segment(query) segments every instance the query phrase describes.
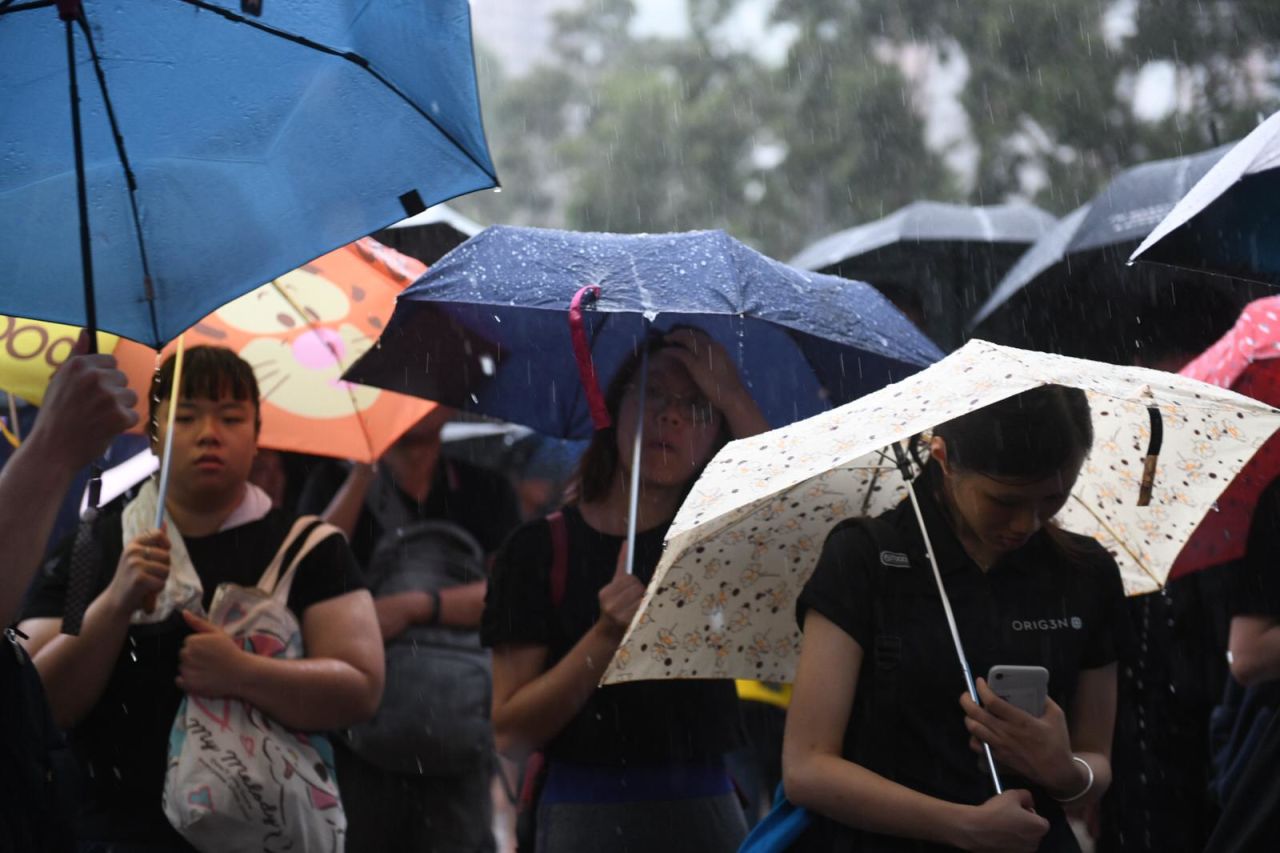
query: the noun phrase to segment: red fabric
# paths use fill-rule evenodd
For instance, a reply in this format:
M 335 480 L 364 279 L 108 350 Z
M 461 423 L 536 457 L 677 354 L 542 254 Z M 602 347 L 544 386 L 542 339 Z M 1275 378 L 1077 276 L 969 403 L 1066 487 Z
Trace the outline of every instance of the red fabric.
M 58 10 L 60 20 L 65 21 L 74 21 L 80 18 L 82 11 L 82 5 L 81 0 L 56 0 L 56 6 Z
M 607 428 L 611 425 L 611 419 L 594 368 L 591 351 L 583 319 L 583 301 L 593 301 L 599 297 L 601 290 L 598 285 L 586 285 L 577 292 L 572 299 L 569 311 L 569 322 L 574 354 L 596 431 Z
M 1257 300 L 1247 306 L 1232 329 L 1216 343 L 1182 370 L 1182 375 L 1235 391 L 1272 406 L 1280 407 L 1280 296 Z M 1280 432 L 1263 445 L 1217 501 L 1217 511 L 1206 516 L 1178 557 L 1169 576 L 1171 580 L 1202 568 L 1231 561 L 1244 556 L 1254 510 L 1261 492 L 1280 475 Z

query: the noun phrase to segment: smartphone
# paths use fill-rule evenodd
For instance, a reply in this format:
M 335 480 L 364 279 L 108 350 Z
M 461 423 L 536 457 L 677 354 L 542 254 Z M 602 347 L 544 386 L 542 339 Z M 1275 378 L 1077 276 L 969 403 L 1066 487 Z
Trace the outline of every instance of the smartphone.
M 1009 703 L 1036 717 L 1042 716 L 1045 709 L 1049 676 L 1049 672 L 1046 668 L 1039 666 L 996 665 L 989 669 L 987 681 L 993 692 Z

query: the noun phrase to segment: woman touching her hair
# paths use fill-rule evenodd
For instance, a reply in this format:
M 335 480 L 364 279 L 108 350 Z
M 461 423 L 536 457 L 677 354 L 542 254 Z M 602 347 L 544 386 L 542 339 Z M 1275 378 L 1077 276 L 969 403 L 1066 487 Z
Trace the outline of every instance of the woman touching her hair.
M 605 399 L 614 426 L 596 432 L 580 463 L 576 500 L 551 517 L 531 522 L 514 532 L 498 553 L 489 585 L 482 630 L 485 643 L 493 648 L 493 724 L 500 751 L 519 753 L 541 748 L 548 762 L 537 810 L 537 851 L 661 851 L 703 853 L 735 851 L 745 834 L 745 821 L 725 768 L 724 755 L 738 746 L 736 697 L 732 681 L 643 682 L 596 687 L 637 609 L 658 561 L 667 528 L 697 475 L 726 441 L 759 433 L 768 427 L 724 350 L 701 331 L 685 329 L 648 341 L 648 376 L 641 382 L 642 355 L 638 350 L 611 381 Z M 634 474 L 640 481 L 633 576 L 625 572 L 630 480 Z M 636 421 L 641 414 L 644 422 L 639 471 L 630 471 Z M 553 593 L 553 564 L 563 560 L 563 595 Z
M 1064 809 L 1084 807 L 1102 796 L 1111 781 L 1110 756 L 1116 699 L 1116 639 L 1124 596 L 1116 563 L 1095 541 L 1059 530 L 1050 523 L 1066 502 L 1093 441 L 1088 401 L 1079 389 L 1044 385 L 936 427 L 928 447 L 929 461 L 914 487 L 973 673 L 986 673 L 992 665 L 1031 665 L 1049 669 L 1049 696 L 1042 716 L 1034 716 L 997 697 L 981 677 L 977 680 L 981 708 L 968 696 L 913 508 L 907 500 L 878 519 L 846 521 L 832 531 L 797 607 L 804 639 L 784 743 L 784 782 L 789 799 L 819 815 L 801 842 L 803 849 L 834 851 L 1077 851 Z M 982 744 L 989 744 L 1007 790 L 994 796 Z

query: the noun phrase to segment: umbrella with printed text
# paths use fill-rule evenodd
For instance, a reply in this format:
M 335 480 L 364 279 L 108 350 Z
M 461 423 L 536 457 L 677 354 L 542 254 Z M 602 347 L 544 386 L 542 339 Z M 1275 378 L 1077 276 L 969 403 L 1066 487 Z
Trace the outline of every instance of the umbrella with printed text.
M 986 206 L 972 206 L 923 201 L 905 206 L 886 217 L 827 236 L 804 249 L 789 262 L 795 266 L 870 283 L 901 307 L 908 307 L 927 334 L 947 348 L 960 345 L 964 320 L 978 308 L 1017 259 L 1056 222 L 1053 216 L 1033 206 L 1020 203 Z
M 1231 324 L 1251 295 L 1263 295 L 1246 282 L 1147 264 L 1128 265 L 1128 256 L 1176 204 L 1229 151 L 1229 145 L 1196 154 L 1140 164 L 1118 173 L 1097 196 L 1060 220 L 1020 258 L 969 322 L 968 333 L 998 343 L 1126 364 L 1138 359 L 1151 364 L 1170 351 L 1199 353 Z

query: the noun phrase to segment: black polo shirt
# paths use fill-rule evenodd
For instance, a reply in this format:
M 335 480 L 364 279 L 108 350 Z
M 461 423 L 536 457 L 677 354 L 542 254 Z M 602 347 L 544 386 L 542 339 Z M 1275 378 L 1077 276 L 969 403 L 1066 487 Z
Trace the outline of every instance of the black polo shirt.
M 905 501 L 882 517 L 909 558 L 909 565 L 900 565 L 861 523 L 845 522 L 830 533 L 814 574 L 800 596 L 797 609 L 800 622 L 809 608 L 815 609 L 854 638 L 866 653 L 859 677 L 854 711 L 845 737 L 844 756 L 854 761 L 869 738 L 893 748 L 875 751 L 890 765 L 871 768 L 913 789 L 951 802 L 979 804 L 992 795 L 991 783 L 977 755 L 970 750 L 959 699 L 965 685 L 913 508 Z M 1041 531 L 1027 544 L 984 572 L 965 552 L 932 492 L 930 475 L 917 484 L 917 492 L 972 672 L 983 677 L 992 665 L 1040 665 L 1050 670 L 1049 695 L 1066 710 L 1070 709 L 1081 670 L 1103 667 L 1117 660 L 1116 632 L 1123 629 L 1123 590 L 1116 562 L 1095 540 L 1057 531 Z M 871 698 L 877 684 L 873 654 L 877 633 L 901 639 L 900 661 L 891 677 L 892 713 Z M 1075 850 L 1060 809 L 1050 798 L 1036 791 L 1037 810 L 1054 824 L 1046 850 Z M 933 850 L 945 848 L 863 836 L 858 849 Z M 830 849 L 853 849 L 855 834 L 838 829 L 846 842 L 831 844 Z M 873 595 L 881 595 L 882 620 L 898 624 L 877 627 Z M 1006 787 L 1027 785 L 1007 778 Z M 893 566 L 881 571 L 882 558 Z

